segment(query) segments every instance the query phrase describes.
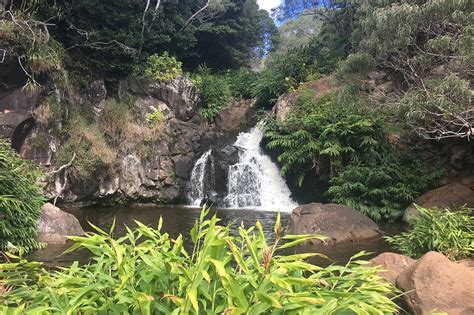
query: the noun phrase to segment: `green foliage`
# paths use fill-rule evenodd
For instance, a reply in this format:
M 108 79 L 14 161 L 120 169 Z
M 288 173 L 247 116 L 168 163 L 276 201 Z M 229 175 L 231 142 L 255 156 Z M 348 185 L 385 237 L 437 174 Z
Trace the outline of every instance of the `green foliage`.
M 1 265 L 0 282 L 12 287 L 10 291 L 0 296 L 0 311 L 51 314 L 95 313 L 134 314 L 262 314 L 267 313 L 278 314 L 295 313 L 300 314 L 323 313 L 327 314 L 340 313 L 374 314 L 395 313 L 399 307 L 387 296 L 396 294 L 396 289 L 378 274 L 380 267 L 368 266 L 368 262 L 359 260 L 363 253 L 357 255 L 346 265 L 323 268 L 307 263 L 305 259 L 319 255 L 314 253 L 283 256 L 278 251 L 300 244 L 311 238 L 324 238 L 318 235 L 282 236 L 282 227 L 278 218 L 275 228 L 276 240 L 268 244 L 260 223 L 248 229 L 241 226 L 237 236 L 230 235 L 230 226 L 220 226 L 215 215 L 206 221 L 208 210 L 204 209 L 191 231 L 191 238 L 194 245 L 192 252 L 184 250 L 182 235 L 172 240 L 167 233 L 161 232 L 162 220 L 156 230 L 137 222 L 138 228 L 133 232 L 130 228 L 124 237 L 115 240 L 110 234 L 95 227 L 96 232 L 83 237 L 71 237 L 75 243 L 69 250 L 86 249 L 92 253 L 91 263 L 81 266 L 76 263 L 69 267 L 48 271 L 42 268 L 40 263 L 21 261 Z
M 448 209 L 442 210 L 425 208 L 415 205 L 420 215 L 416 217 L 413 224 L 413 228 L 409 231 L 393 237 L 386 237 L 386 239 L 395 249 L 400 251 L 404 254 L 414 258 L 418 258 L 429 251 L 436 251 L 441 253 L 453 260 L 457 260 L 472 257 L 474 254 L 474 218 L 472 215 L 474 209 L 464 208 L 453 211 Z
M 354 84 L 354 81 L 360 81 L 366 78 L 368 72 L 374 69 L 375 65 L 375 61 L 373 57 L 369 54 L 365 53 L 356 53 L 348 56 L 344 61 L 339 64 L 335 75 L 338 80 L 347 84 Z
M 158 55 L 155 54 L 148 57 L 145 65 L 144 72 L 145 77 L 149 78 L 149 79 L 162 82 L 169 82 L 178 77 L 182 75 L 182 63 L 176 60 L 175 56 L 170 56 L 167 51 L 162 54 Z
M 306 49 L 292 49 L 284 53 L 272 55 L 268 61 L 267 61 L 265 69 L 260 72 L 259 75 L 252 85 L 252 96 L 257 98 L 260 104 L 267 106 L 275 103 L 279 96 L 293 88 L 297 87 L 300 82 L 303 82 L 311 71 L 311 69 L 307 66 L 311 65 L 312 57 L 308 54 Z
M 24 88 L 28 90 L 34 90 L 39 88 L 41 84 L 36 81 L 41 75 L 50 74 L 57 72 L 61 72 L 64 77 L 65 73 L 62 64 L 64 57 L 64 50 L 61 44 L 53 39 L 51 39 L 45 34 L 40 26 L 28 20 L 29 16 L 24 16 L 23 12 L 13 12 L 13 19 L 8 19 L 4 18 L 0 19 L 0 46 L 5 49 L 6 57 L 18 59 L 24 69 L 27 79 Z M 18 16 L 14 16 L 18 13 Z
M 267 146 L 271 149 L 281 150 L 277 161 L 282 164 L 281 172 L 285 174 L 290 171 L 295 172 L 298 176 L 300 185 L 306 173 L 311 172 L 328 179 L 330 175 L 336 173 L 341 166 L 354 159 L 361 159 L 365 156 L 376 154 L 383 145 L 385 140 L 382 120 L 375 117 L 364 115 L 357 105 L 337 102 L 335 94 L 329 94 L 319 99 L 315 99 L 314 94 L 308 91 L 300 96 L 286 120 L 282 122 L 268 121 L 265 134 L 270 140 Z
M 45 201 L 42 195 L 42 188 L 37 184 L 40 173 L 33 165 L 22 159 L 5 141 L 0 141 L 0 250 L 14 249 L 19 250 L 30 251 L 43 246 L 34 240 L 37 233 L 37 221 L 41 213 L 41 208 Z M 9 248 L 11 244 L 14 248 Z
M 236 69 L 247 64 L 249 57 L 271 45 L 269 39 L 277 30 L 272 20 L 264 10 L 260 10 L 255 0 L 213 0 L 209 2 L 203 0 L 189 1 L 162 1 L 156 11 L 154 1 L 144 14 L 146 3 L 140 0 L 118 0 L 111 2 L 96 0 L 45 0 L 38 4 L 36 12 L 39 19 L 56 25 L 50 29 L 51 35 L 66 47 L 71 47 L 69 53 L 77 58 L 74 62 L 79 62 L 110 78 L 115 78 L 129 75 L 137 62 L 142 62 L 145 56 L 162 53 L 166 51 L 184 63 L 186 68 L 193 69 L 203 62 L 217 69 Z
M 192 80 L 201 92 L 201 95 L 204 102 L 204 106 L 201 110 L 201 116 L 207 119 L 212 119 L 218 115 L 219 111 L 229 105 L 232 97 L 232 91 L 226 76 L 217 74 L 212 74 L 211 69 L 204 66 L 200 66 L 196 74 L 192 75 Z
M 470 81 L 459 78 L 456 74 L 439 79 L 433 79 L 425 81 L 425 86 L 426 92 L 417 88 L 413 88 L 400 100 L 401 110 L 405 117 L 408 124 L 423 137 L 430 139 L 457 138 L 464 138 L 468 140 L 474 136 L 472 128 L 474 123 L 474 114 L 471 101 L 473 91 L 470 87 Z
M 444 175 L 442 171 L 434 171 L 429 169 L 420 161 L 405 157 L 398 153 L 389 150 L 386 154 L 381 153 L 380 158 L 375 159 L 371 162 L 353 162 L 347 166 L 330 181 L 331 186 L 328 191 L 332 201 L 352 207 L 376 221 L 385 220 L 394 221 L 400 218 L 408 205 L 417 197 L 437 184 Z
M 160 123 L 164 118 L 163 113 L 158 109 L 152 113 L 148 114 L 146 118 L 148 122 L 152 125 L 156 125 Z

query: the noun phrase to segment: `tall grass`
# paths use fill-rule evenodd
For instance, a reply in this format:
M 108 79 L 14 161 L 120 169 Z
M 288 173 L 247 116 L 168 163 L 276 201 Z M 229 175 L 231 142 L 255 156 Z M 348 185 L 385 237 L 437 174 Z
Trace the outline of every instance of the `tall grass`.
M 230 235 L 230 226 L 220 226 L 217 216 L 207 219 L 210 210 L 204 208 L 190 233 L 194 245 L 192 252 L 184 249 L 182 235 L 173 240 L 168 234 L 161 231 L 162 220 L 156 230 L 137 222 L 138 228 L 134 230 L 127 228 L 128 234 L 118 239 L 112 238 L 113 228 L 108 233 L 94 226 L 96 233 L 89 233 L 84 237 L 70 237 L 75 243 L 68 251 L 87 248 L 92 254 L 91 263 L 82 267 L 76 263 L 69 267 L 46 272 L 40 263 L 26 261 L 21 259 L 17 262 L 0 265 L 0 282 L 8 286 L 10 292 L 0 297 L 0 312 L 24 312 L 30 314 L 263 314 L 331 314 L 336 313 L 383 314 L 396 312 L 397 307 L 386 295 L 394 293 L 394 288 L 377 274 L 379 267 L 366 266 L 367 262 L 359 260 L 361 254 L 357 255 L 346 265 L 323 268 L 307 263 L 305 259 L 319 255 L 314 253 L 283 256 L 278 251 L 304 242 L 309 238 L 324 238 L 319 235 L 283 236 L 279 216 L 275 226 L 276 241 L 268 244 L 260 222 L 251 228 L 239 227 L 237 236 Z M 12 260 L 19 259 L 10 255 Z

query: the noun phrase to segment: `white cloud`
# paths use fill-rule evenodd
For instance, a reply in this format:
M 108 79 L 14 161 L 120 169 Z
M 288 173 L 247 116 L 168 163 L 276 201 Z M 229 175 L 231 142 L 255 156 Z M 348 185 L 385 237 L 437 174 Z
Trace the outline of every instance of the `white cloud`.
M 264 9 L 270 12 L 271 9 L 277 7 L 281 2 L 281 0 L 257 0 L 257 2 L 262 10 L 263 9 Z

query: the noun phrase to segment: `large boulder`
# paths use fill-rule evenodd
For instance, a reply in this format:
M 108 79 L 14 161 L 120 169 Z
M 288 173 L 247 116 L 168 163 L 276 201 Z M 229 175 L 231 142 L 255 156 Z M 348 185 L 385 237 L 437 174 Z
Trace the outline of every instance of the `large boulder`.
M 332 204 L 310 203 L 312 204 L 301 205 L 294 209 L 289 219 L 289 232 L 292 234 L 321 234 L 329 238 L 326 242 L 333 243 L 348 241 L 354 241 L 381 236 L 381 232 L 377 224 L 367 217 L 363 215 L 354 209 L 343 205 Z M 311 242 L 319 242 L 315 240 Z
M 195 112 L 200 101 L 200 97 L 199 92 L 195 85 L 187 78 L 183 76 L 175 79 L 168 83 L 158 82 L 152 82 L 149 86 L 148 91 L 149 95 L 165 103 L 179 119 L 188 120 L 192 117 Z
M 440 253 L 434 252 L 428 252 L 417 261 L 402 272 L 398 277 L 396 282 L 398 287 L 405 292 L 403 297 L 412 314 L 428 314 L 434 310 L 446 313 L 450 315 L 462 315 L 474 314 L 474 268 L 461 264 L 453 262 Z
M 430 191 L 424 194 L 415 200 L 413 203 L 426 208 L 434 207 L 441 208 L 449 208 L 453 210 L 464 205 L 474 208 L 474 176 L 469 176 Z M 414 218 L 415 218 L 420 214 L 413 204 L 406 209 L 402 220 L 407 223 L 412 223 Z
M 42 209 L 42 213 L 37 223 L 38 230 L 38 234 L 36 238 L 39 241 L 54 244 L 63 244 L 67 241 L 66 236 L 76 236 L 83 235 L 84 232 L 78 220 L 71 214 L 67 213 L 50 203 L 46 203 Z
M 395 253 L 387 252 L 381 254 L 374 258 L 370 260 L 371 264 L 382 266 L 385 271 L 381 272 L 380 275 L 385 278 L 393 284 L 396 285 L 396 280 L 400 273 L 410 266 L 415 263 L 415 260 L 406 256 Z

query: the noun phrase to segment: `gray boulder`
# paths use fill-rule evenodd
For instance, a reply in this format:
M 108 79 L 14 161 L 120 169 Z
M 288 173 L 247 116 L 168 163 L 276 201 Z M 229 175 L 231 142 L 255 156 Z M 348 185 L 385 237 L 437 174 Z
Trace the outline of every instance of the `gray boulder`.
M 332 204 L 310 203 L 312 204 L 301 205 L 294 209 L 289 219 L 289 234 L 321 234 L 328 237 L 327 243 L 335 243 L 347 241 L 354 241 L 381 236 L 381 232 L 377 224 L 367 217 L 363 215 L 354 209 L 346 206 L 336 204 Z M 318 240 L 312 240 L 311 243 L 318 243 Z
M 36 236 L 37 241 L 53 244 L 63 244 L 67 241 L 66 236 L 76 236 L 83 235 L 84 232 L 78 220 L 71 214 L 67 213 L 50 203 L 46 203 L 42 209 L 42 213 L 37 223 L 38 231 L 37 238 Z

